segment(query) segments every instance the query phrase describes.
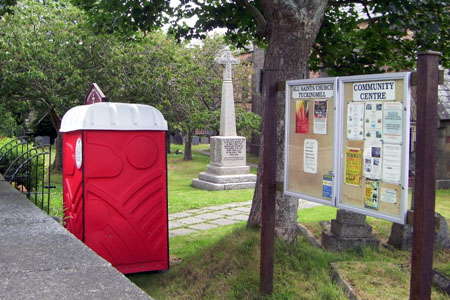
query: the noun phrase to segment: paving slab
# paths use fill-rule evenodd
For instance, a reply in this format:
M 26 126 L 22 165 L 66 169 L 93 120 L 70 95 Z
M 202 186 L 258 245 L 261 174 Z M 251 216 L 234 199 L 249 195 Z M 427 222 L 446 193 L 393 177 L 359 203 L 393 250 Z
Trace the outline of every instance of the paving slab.
M 186 212 L 181 212 L 177 213 L 171 214 L 169 216 L 169 220 L 173 220 L 181 218 L 184 218 L 189 217 L 193 214 Z
M 210 213 L 198 215 L 195 217 L 205 220 L 210 220 L 222 218 L 224 215 L 219 213 L 219 211 L 217 211 L 213 213 Z
M 175 221 L 169 221 L 169 229 L 172 229 L 181 227 L 185 226 L 185 224 Z
M 251 208 L 249 207 L 239 207 L 231 209 L 237 211 L 238 211 L 242 213 L 242 212 L 244 213 L 248 213 L 246 214 L 250 213 Z
M 228 216 L 242 214 L 242 212 L 241 211 L 226 209 L 228 210 L 220 210 L 216 212 L 219 213 L 219 214 Z
M 170 232 L 170 236 L 172 237 L 185 235 L 190 234 L 196 232 L 197 232 L 197 230 L 185 228 L 178 228 L 180 229 L 171 230 Z
M 184 223 L 182 224 L 189 225 L 203 222 L 204 220 L 197 217 L 186 217 L 188 218 L 177 219 L 177 222 Z
M 225 218 L 221 218 L 223 219 L 212 220 L 208 222 L 210 223 L 217 224 L 217 225 L 222 226 L 234 224 L 240 222 L 240 220 L 236 220 Z
M 199 209 L 194 209 L 185 211 L 183 211 L 192 215 L 196 215 L 198 214 L 210 212 L 211 210 L 206 208 L 203 208 Z
M 232 216 L 227 217 L 234 220 L 244 221 L 247 221 L 249 216 L 247 215 L 236 215 Z
M 207 230 L 218 227 L 218 225 L 216 224 L 200 223 L 201 224 L 190 225 L 189 228 L 190 228 L 202 231 Z

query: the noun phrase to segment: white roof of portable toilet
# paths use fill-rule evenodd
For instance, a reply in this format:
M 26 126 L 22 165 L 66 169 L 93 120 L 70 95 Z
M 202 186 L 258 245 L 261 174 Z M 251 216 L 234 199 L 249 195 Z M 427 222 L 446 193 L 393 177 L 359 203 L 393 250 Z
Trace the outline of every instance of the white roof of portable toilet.
M 104 102 L 73 107 L 63 117 L 61 124 L 60 132 L 67 132 L 81 130 L 168 130 L 167 123 L 160 111 L 153 107 L 148 105 Z

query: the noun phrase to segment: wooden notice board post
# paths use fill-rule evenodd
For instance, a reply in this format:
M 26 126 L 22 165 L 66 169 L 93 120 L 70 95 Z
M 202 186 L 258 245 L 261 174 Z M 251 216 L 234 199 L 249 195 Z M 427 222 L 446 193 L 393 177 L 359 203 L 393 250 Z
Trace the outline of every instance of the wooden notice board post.
M 271 295 L 273 291 L 274 244 L 275 224 L 275 204 L 276 182 L 276 165 L 277 103 L 278 79 L 278 72 L 275 70 L 268 70 L 263 72 L 263 91 L 264 113 L 264 136 L 263 163 L 264 167 L 262 185 L 262 216 L 260 268 L 260 292 L 265 295 Z
M 437 119 L 438 75 L 438 69 L 440 52 L 420 52 L 418 55 L 418 75 L 417 98 L 417 135 L 416 150 L 414 196 L 414 205 L 413 238 L 411 262 L 410 300 L 419 300 L 431 299 L 432 267 L 435 222 L 434 218 L 435 212 L 435 165 L 436 161 Z

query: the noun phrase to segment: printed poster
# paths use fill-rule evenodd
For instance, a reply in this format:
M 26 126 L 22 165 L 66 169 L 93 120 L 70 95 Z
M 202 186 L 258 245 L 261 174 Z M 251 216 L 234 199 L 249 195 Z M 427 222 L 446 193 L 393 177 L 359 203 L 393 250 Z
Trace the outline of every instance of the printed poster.
M 304 172 L 307 173 L 316 174 L 317 172 L 317 168 L 318 146 L 318 141 L 313 139 L 305 139 L 304 142 Z
M 377 140 L 369 140 L 365 142 L 364 149 L 364 177 L 372 179 L 381 179 L 381 172 L 382 146 L 381 141 Z
M 375 102 L 371 103 L 365 103 L 365 136 L 366 140 L 376 139 L 381 140 L 382 138 L 382 131 L 383 105 L 382 103 Z
M 378 181 L 366 180 L 365 188 L 364 201 L 364 206 L 371 209 L 378 210 L 378 197 L 379 183 Z
M 345 183 L 351 185 L 360 185 L 362 173 L 361 168 L 362 170 L 362 163 L 363 149 L 357 148 L 352 148 L 346 148 L 345 167 L 346 167 L 345 172 Z
M 364 103 L 349 102 L 348 106 L 347 115 L 347 138 L 351 140 L 363 140 L 364 136 Z
M 383 202 L 392 204 L 396 204 L 397 202 L 397 191 L 394 189 L 385 188 L 381 188 L 381 194 L 380 201 Z
M 304 134 L 309 132 L 309 100 L 297 100 L 296 103 L 296 133 L 299 133 Z
M 398 102 L 384 102 L 383 125 L 383 139 L 385 143 L 402 143 L 402 117 L 403 107 L 402 103 Z
M 332 197 L 332 175 L 330 174 L 325 174 L 327 175 L 323 175 L 323 184 L 322 195 L 324 198 L 331 199 Z
M 327 134 L 327 130 L 328 108 L 328 101 L 326 100 L 314 100 L 314 112 L 313 133 L 316 134 Z
M 393 144 L 383 144 L 383 176 L 382 180 L 385 182 L 388 182 L 396 184 L 400 184 L 401 180 L 401 172 L 402 150 L 401 145 Z

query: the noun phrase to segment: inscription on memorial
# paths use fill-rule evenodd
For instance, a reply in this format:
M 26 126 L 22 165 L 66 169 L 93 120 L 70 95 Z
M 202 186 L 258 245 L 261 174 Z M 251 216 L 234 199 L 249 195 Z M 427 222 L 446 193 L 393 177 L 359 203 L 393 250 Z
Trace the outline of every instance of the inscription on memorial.
M 245 139 L 227 139 L 223 140 L 223 147 L 225 151 L 224 160 L 227 161 L 238 161 L 243 160 L 243 155 L 242 157 L 243 152 L 243 148 L 245 144 Z

